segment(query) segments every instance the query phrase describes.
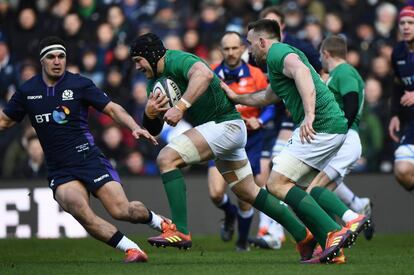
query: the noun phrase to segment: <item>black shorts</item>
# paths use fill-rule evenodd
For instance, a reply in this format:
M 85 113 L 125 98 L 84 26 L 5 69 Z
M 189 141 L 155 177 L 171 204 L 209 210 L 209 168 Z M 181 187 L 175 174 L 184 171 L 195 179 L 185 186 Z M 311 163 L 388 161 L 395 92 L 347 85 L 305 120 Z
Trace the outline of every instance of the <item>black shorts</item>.
M 65 183 L 76 180 L 80 181 L 87 189 L 87 190 L 93 194 L 102 186 L 106 183 L 111 181 L 115 181 L 120 183 L 120 178 L 117 172 L 113 167 L 110 162 L 106 159 L 104 155 L 100 154 L 99 155 L 91 157 L 84 161 L 78 165 L 69 166 L 56 169 L 49 170 L 48 177 L 49 187 L 55 192 L 58 186 Z

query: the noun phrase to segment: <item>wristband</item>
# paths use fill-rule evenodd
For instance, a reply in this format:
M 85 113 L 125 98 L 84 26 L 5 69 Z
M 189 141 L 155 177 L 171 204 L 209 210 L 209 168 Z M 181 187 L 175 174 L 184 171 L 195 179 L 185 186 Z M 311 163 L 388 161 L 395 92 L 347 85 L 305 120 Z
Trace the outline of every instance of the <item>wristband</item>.
M 185 105 L 185 106 L 187 109 L 191 107 L 192 105 L 192 104 L 188 102 L 188 101 L 183 98 L 181 98 L 180 101 L 182 101 Z

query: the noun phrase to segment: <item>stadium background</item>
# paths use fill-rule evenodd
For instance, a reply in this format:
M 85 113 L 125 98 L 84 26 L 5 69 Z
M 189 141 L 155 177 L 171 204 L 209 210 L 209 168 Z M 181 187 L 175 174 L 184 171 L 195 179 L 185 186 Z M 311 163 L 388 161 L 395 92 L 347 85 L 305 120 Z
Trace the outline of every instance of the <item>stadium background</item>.
M 194 53 L 211 63 L 219 62 L 221 58 L 218 41 L 225 30 L 233 30 L 245 33 L 247 23 L 256 19 L 263 8 L 277 4 L 286 15 L 286 31 L 300 38 L 309 40 L 317 49 L 326 35 L 337 34 L 345 36 L 349 43 L 348 61 L 358 69 L 366 81 L 366 93 L 364 113 L 361 122 L 361 137 L 363 145 L 363 156 L 348 182 L 360 195 L 372 197 L 376 208 L 375 216 L 380 232 L 414 231 L 414 223 L 403 219 L 411 213 L 402 211 L 408 211 L 412 197 L 399 187 L 391 175 L 394 145 L 387 135 L 390 97 L 393 90 L 393 73 L 390 66 L 390 55 L 394 44 L 398 41 L 397 26 L 398 9 L 414 1 L 347 0 L 343 1 L 315 0 L 281 1 L 275 0 L 206 0 L 202 1 L 166 0 L 157 1 L 151 0 L 91 0 L 23 1 L 0 1 L 0 110 L 19 85 L 40 70 L 37 45 L 40 39 L 47 35 L 58 35 L 66 41 L 68 53 L 68 70 L 78 72 L 90 78 L 116 102 L 122 104 L 140 122 L 146 101 L 145 77 L 135 72 L 128 55 L 128 44 L 136 35 L 151 31 L 161 36 L 169 49 L 180 49 Z M 37 188 L 46 188 L 45 171 L 42 152 L 27 121 L 0 134 L 0 215 L 1 219 L 0 238 L 7 236 L 34 236 L 38 233 L 39 207 L 35 197 Z M 155 147 L 142 140 L 136 142 L 127 130 L 118 127 L 106 116 L 93 112 L 90 118 L 91 128 L 96 141 L 123 176 L 128 197 L 142 199 L 150 206 L 168 213 L 167 203 L 155 163 L 155 158 L 161 146 Z M 195 232 L 206 233 L 216 232 L 220 214 L 209 201 L 207 191 L 206 166 L 198 165 L 186 171 L 188 180 L 190 219 Z M 127 232 L 145 232 L 139 228 L 126 228 Z M 217 220 L 217 224 L 206 226 L 205 220 Z M 205 211 L 204 215 L 195 215 L 194 209 Z M 58 235 L 67 235 L 60 225 Z M 49 190 L 44 190 L 51 201 L 52 196 Z

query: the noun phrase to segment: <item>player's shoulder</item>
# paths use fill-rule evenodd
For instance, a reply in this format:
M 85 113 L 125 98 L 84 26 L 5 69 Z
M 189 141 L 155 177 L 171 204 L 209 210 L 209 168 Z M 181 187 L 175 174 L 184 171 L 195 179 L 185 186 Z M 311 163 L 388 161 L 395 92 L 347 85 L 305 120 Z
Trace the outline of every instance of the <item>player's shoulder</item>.
M 44 85 L 41 78 L 41 74 L 37 74 L 31 78 L 23 83 L 19 88 L 20 91 L 22 92 L 26 92 L 34 90 L 43 88 L 42 84 Z
M 71 85 L 82 87 L 84 86 L 88 86 L 94 83 L 93 82 L 91 79 L 90 79 L 78 73 L 72 73 L 67 71 L 65 74 L 66 81 L 71 83 Z

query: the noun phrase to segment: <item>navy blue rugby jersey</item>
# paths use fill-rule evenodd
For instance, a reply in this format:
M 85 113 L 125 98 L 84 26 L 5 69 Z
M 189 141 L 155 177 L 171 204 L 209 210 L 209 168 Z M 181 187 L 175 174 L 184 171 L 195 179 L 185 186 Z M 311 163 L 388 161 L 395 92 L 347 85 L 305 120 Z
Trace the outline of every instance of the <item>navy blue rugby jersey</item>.
M 100 150 L 95 144 L 88 126 L 88 109 L 90 105 L 101 112 L 110 101 L 106 94 L 101 90 L 90 80 L 78 74 L 73 74 L 66 71 L 62 78 L 57 82 L 55 86 L 48 87 L 42 78 L 41 73 L 35 76 L 26 82 L 19 88 L 5 107 L 4 112 L 7 116 L 16 121 L 20 122 L 27 113 L 29 117 L 32 125 L 36 131 L 44 151 L 47 165 L 49 169 L 61 168 L 67 166 L 78 164 L 88 156 L 95 153 L 99 154 Z
M 414 92 L 414 52 L 410 52 L 403 40 L 394 47 L 392 55 L 392 65 L 396 76 L 401 84 L 393 91 L 392 110 L 392 115 L 398 115 L 402 123 L 401 140 L 401 144 L 414 144 L 414 106 L 405 107 L 400 104 L 400 100 L 405 91 L 410 91 Z

